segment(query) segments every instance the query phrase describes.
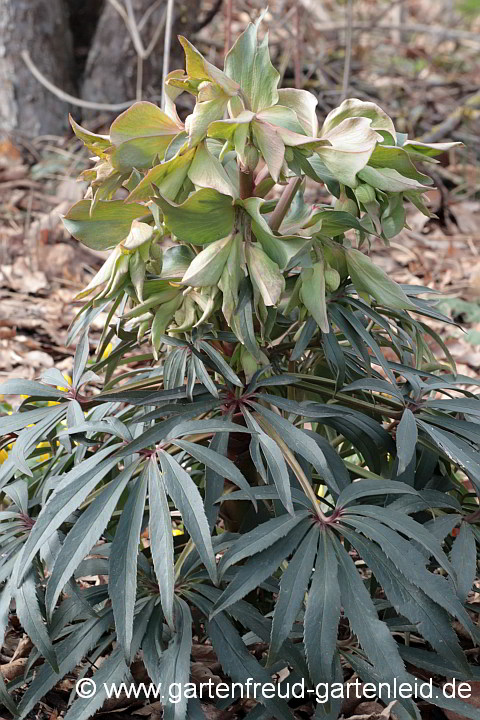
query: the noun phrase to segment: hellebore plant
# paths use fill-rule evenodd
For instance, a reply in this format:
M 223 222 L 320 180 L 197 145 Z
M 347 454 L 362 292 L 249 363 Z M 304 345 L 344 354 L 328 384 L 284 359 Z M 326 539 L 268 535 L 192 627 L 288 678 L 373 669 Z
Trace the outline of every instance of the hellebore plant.
M 27 395 L 18 412 L 0 417 L 4 452 L 0 475 L 4 500 L 0 520 L 1 622 L 4 631 L 11 603 L 33 646 L 22 678 L 0 685 L 2 702 L 21 719 L 67 674 L 95 677 L 98 692 L 91 698 L 74 697 L 64 720 L 86 720 L 105 703 L 104 683 L 127 681 L 132 661 L 141 659 L 153 683 L 189 682 L 193 632 L 197 646 L 211 643 L 226 676 L 237 682 L 277 680 L 278 694 L 245 711 L 252 720 L 293 717 L 287 687 L 302 679 L 308 689 L 319 683 L 343 683 L 354 671 L 363 681 L 383 683 L 383 701 L 397 700 L 393 712 L 399 720 L 420 717 L 416 699 L 393 694 L 394 683 L 413 683 L 416 670 L 438 677 L 479 678 L 478 669 L 470 666 L 454 628 L 462 626 L 475 642 L 479 634 L 466 601 L 475 579 L 480 461 L 480 400 L 463 388 L 473 380 L 456 375 L 452 360 L 428 320 L 449 322 L 425 296 L 426 288 L 399 286 L 367 257 L 371 237 L 389 240 L 405 227 L 405 200 L 429 214 L 422 197 L 432 180 L 415 166 L 450 148 L 451 144 L 424 145 L 396 132 L 389 115 L 372 103 L 349 98 L 318 124 L 315 97 L 304 89 L 278 89 L 279 75 L 270 61 L 267 39 L 257 42 L 258 24 L 250 24 L 226 57 L 223 72 L 212 65 L 183 37 L 187 68 L 168 74 L 165 111 L 146 101 L 135 104 L 114 121 L 107 136 L 93 134 L 72 121 L 74 131 L 95 157 L 95 166 L 82 175 L 90 184 L 86 197 L 71 208 L 63 222 L 72 235 L 91 249 L 112 251 L 104 265 L 78 297 L 86 300 L 70 329 L 69 341 L 78 340 L 70 386 L 59 371 L 47 370 L 39 382 L 12 380 L 0 387 L 2 394 Z M 183 697 L 180 703 L 164 701 L 165 720 L 204 717 L 200 700 Z M 334 204 L 308 204 L 304 194 L 307 180 L 328 186 Z M 430 702 L 474 719 L 478 710 L 439 692 Z M 89 356 L 88 327 L 102 312 L 107 319 L 95 358 Z M 341 696 L 311 707 L 316 719 L 335 720 L 341 712 Z M 174 102 L 182 91 L 193 94 L 196 107 L 183 124 Z M 437 361 L 432 347 L 446 357 Z

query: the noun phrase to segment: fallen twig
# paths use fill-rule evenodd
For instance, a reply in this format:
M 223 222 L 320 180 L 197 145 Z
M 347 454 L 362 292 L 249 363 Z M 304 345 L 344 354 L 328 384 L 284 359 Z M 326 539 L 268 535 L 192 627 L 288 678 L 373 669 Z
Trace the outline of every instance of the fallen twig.
M 420 140 L 427 143 L 437 142 L 447 136 L 451 135 L 452 131 L 456 129 L 461 125 L 462 121 L 480 109 L 480 91 L 466 99 L 464 103 L 458 107 L 443 121 L 434 127 L 428 132 L 423 135 Z
M 135 101 L 134 99 L 120 103 L 113 104 L 92 102 L 74 96 L 60 89 L 50 81 L 41 73 L 33 62 L 28 51 L 23 49 L 21 56 L 30 71 L 35 78 L 54 95 L 65 102 L 69 103 L 76 106 L 94 110 L 102 110 L 115 112 L 123 110 L 131 106 Z

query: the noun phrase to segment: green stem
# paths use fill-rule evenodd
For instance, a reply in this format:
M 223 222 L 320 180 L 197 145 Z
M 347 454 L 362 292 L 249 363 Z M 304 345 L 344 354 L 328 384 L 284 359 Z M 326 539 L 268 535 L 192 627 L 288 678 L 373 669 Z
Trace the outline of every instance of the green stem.
M 313 488 L 294 455 L 279 435 L 266 419 L 257 414 L 256 419 L 259 424 L 262 428 L 276 443 L 279 447 L 286 461 L 296 476 L 305 494 L 310 500 L 312 507 L 318 518 L 322 524 L 328 524 L 328 519 L 321 510 L 319 504 L 319 500 Z
M 302 181 L 302 177 L 293 177 L 288 182 L 269 220 L 269 225 L 272 231 L 277 232 L 292 203 L 294 197 L 299 188 Z
M 185 561 L 188 556 L 193 550 L 195 546 L 193 542 L 190 538 L 186 544 L 181 554 L 177 560 L 175 564 L 174 573 L 174 579 L 176 583 L 179 580 L 181 573 L 182 568 Z

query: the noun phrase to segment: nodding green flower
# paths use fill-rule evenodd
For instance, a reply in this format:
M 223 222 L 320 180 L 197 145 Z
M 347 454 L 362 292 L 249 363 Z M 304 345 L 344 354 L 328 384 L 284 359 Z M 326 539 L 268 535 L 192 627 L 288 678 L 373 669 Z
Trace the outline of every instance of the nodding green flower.
M 122 321 L 128 331 L 136 331 L 138 341 L 149 336 L 156 357 L 164 334 L 189 333 L 221 311 L 222 321 L 240 335 L 258 362 L 258 338 L 268 340 L 270 319 L 279 308 L 310 313 L 325 333 L 329 332 L 324 292 L 334 293 L 350 273 L 354 286 L 363 298 L 392 298 L 395 307 L 410 305 L 393 281 L 383 275 L 371 283 L 356 268 L 362 259 L 349 252 L 345 232 L 354 231 L 361 244 L 371 233 L 389 241 L 405 225 L 404 199 L 428 214 L 421 196 L 432 182 L 415 167 L 414 160 L 430 161 L 453 144 L 427 144 L 411 141 L 396 131 L 392 119 L 377 104 L 349 97 L 319 121 L 316 98 L 308 90 L 278 87 L 280 76 L 270 61 L 267 36 L 258 40 L 259 21 L 248 25 L 226 56 L 223 70 L 212 65 L 186 38 L 179 38 L 185 53 L 185 70 L 174 70 L 166 76 L 165 111 L 148 102 L 135 103 L 114 121 L 107 136 L 95 135 L 72 121 L 73 130 L 98 158 L 86 198 L 75 205 L 65 217 L 67 229 L 90 248 L 112 250 L 103 266 L 76 299 L 91 297 L 93 303 L 129 299 Z M 303 180 L 307 177 L 326 184 L 336 199 L 333 206 L 309 207 L 303 197 Z M 276 184 L 287 188 L 297 176 L 300 181 L 283 212 L 283 201 L 263 199 Z M 174 105 L 182 91 L 195 97 L 195 107 L 183 124 Z M 239 317 L 235 307 L 251 293 L 252 327 Z M 295 294 L 285 301 L 285 292 L 292 270 L 302 278 Z M 129 193 L 125 201 L 117 199 L 121 187 Z M 276 213 L 284 213 L 277 224 Z

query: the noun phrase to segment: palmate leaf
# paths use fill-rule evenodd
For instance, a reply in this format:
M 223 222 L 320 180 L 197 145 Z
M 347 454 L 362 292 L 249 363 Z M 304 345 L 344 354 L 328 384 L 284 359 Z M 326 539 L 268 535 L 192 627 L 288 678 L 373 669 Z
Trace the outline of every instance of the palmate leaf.
M 89 506 L 81 515 L 66 537 L 56 559 L 48 582 L 45 600 L 48 613 L 52 615 L 57 599 L 64 585 L 74 572 L 79 564 L 85 557 L 98 540 L 110 520 L 112 514 L 127 484 L 138 466 L 138 461 L 131 464 L 121 472 Z
M 122 647 L 117 646 L 101 665 L 99 669 L 95 671 L 93 678 L 96 684 L 96 692 L 89 698 L 78 697 L 64 716 L 70 720 L 86 720 L 101 708 L 108 696 L 106 691 L 115 686 L 119 686 L 123 681 L 127 682 L 129 678 L 128 663 L 125 658 Z M 154 603 L 151 599 L 136 616 L 132 642 L 132 649 L 133 655 L 137 652 L 146 630 L 153 608 Z
M 289 561 L 287 569 L 283 572 L 280 584 L 280 589 L 275 606 L 272 623 L 269 656 L 270 663 L 276 659 L 284 642 L 287 638 L 296 619 L 304 600 L 306 590 L 311 577 L 319 539 L 318 534 L 312 527 L 300 544 L 297 551 Z
M 397 645 L 385 623 L 379 620 L 374 604 L 352 560 L 344 548 L 337 539 L 332 537 L 338 561 L 338 580 L 340 588 L 342 605 L 349 620 L 352 631 L 356 634 L 363 649 L 374 666 L 388 682 L 393 682 L 395 678 L 399 681 L 406 681 L 406 671 L 398 651 Z
M 336 651 L 337 633 L 341 613 L 340 594 L 340 588 L 338 578 L 338 563 L 329 532 L 323 529 L 318 538 L 318 550 L 312 582 L 308 595 L 307 605 L 304 620 L 304 641 L 307 660 L 312 680 L 315 685 L 320 682 L 333 682 L 334 655 Z
M 292 553 L 311 526 L 311 521 L 303 518 L 289 533 L 262 552 L 252 557 L 238 569 L 234 577 L 215 604 L 210 617 L 213 617 L 239 600 L 256 588 L 273 573 L 286 558 Z
M 265 685 L 273 680 L 268 673 L 258 662 L 245 646 L 239 634 L 223 613 L 218 613 L 208 624 L 208 631 L 212 640 L 212 644 L 222 666 L 228 674 L 235 682 L 246 683 L 250 677 Z M 256 699 L 264 705 L 272 716 L 281 720 L 291 720 L 292 716 L 286 703 L 279 698 L 267 698 L 260 693 Z
M 219 566 L 219 574 L 222 576 L 228 568 L 244 559 L 252 556 L 268 548 L 287 535 L 300 523 L 307 517 L 306 511 L 299 511 L 292 516 L 285 514 L 279 516 L 259 525 L 250 531 L 242 535 L 222 557 Z
M 400 535 L 389 528 L 370 518 L 368 522 L 352 517 L 345 517 L 344 522 L 350 525 L 378 543 L 384 552 L 397 568 L 411 582 L 425 592 L 426 595 L 460 621 L 473 637 L 477 636 L 477 631 L 468 614 L 445 578 L 439 575 L 430 572 L 425 568 L 426 560 L 416 549 L 413 544 L 403 540 Z
M 112 623 L 113 617 L 111 610 L 105 610 L 97 617 L 82 622 L 65 638 L 56 644 L 55 648 L 59 666 L 58 674 L 46 663 L 39 669 L 25 694 L 19 704 L 19 719 L 23 720 L 31 710 L 65 675 L 73 670 L 96 644 Z
M 18 582 L 20 582 L 27 571 L 33 558 L 38 551 L 65 521 L 79 506 L 102 479 L 117 463 L 116 459 L 107 458 L 119 445 L 114 445 L 100 451 L 62 476 L 62 480 L 57 486 L 55 491 L 44 505 L 33 527 L 22 552 L 22 559 L 19 571 Z
M 344 535 L 357 550 L 373 572 L 385 591 L 388 598 L 397 611 L 406 617 L 415 624 L 418 631 L 431 645 L 449 659 L 455 669 L 468 672 L 468 667 L 466 659 L 459 645 L 456 634 L 451 626 L 448 614 L 402 574 L 375 543 L 370 542 L 356 533 L 344 528 Z

